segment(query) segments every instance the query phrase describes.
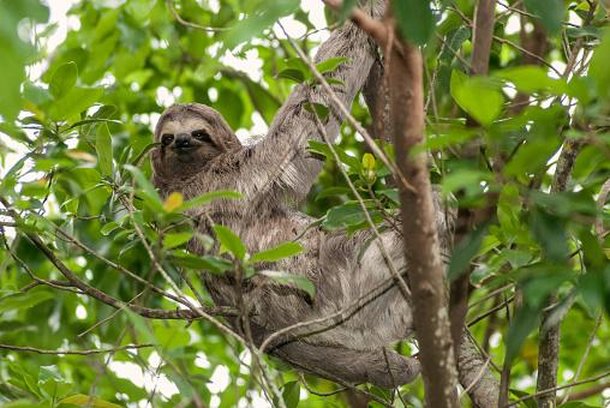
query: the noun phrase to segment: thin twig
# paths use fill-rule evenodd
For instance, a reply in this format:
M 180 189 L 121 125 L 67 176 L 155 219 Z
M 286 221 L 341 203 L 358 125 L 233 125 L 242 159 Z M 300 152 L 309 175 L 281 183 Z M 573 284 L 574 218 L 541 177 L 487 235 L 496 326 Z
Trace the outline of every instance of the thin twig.
M 298 374 L 300 378 L 302 384 L 307 391 L 312 394 L 318 396 L 325 397 L 332 396 L 345 391 L 349 389 L 348 387 L 341 387 L 336 390 L 328 392 L 319 392 L 311 388 L 307 382 L 303 374 L 304 373 L 299 372 Z
M 514 406 L 522 402 L 544 395 L 555 392 L 560 390 L 574 387 L 580 385 L 589 383 L 594 382 L 606 377 L 610 376 L 610 371 L 608 371 L 593 377 L 583 380 L 579 381 L 575 381 L 564 385 L 551 388 L 539 391 L 533 394 L 525 396 L 513 401 L 511 401 L 505 406 L 507 407 Z
M 327 93 L 333 103 L 345 117 L 346 119 L 363 138 L 373 153 L 388 167 L 404 186 L 408 191 L 415 191 L 406 178 L 398 168 L 377 145 L 366 129 L 355 119 L 348 108 L 341 101 L 328 82 L 312 62 L 289 35 L 281 23 L 278 21 L 278 26 L 282 29 L 289 42 L 299 57 L 308 67 L 316 79 Z
M 167 7 L 174 18 L 181 24 L 185 26 L 203 31 L 209 33 L 214 33 L 226 31 L 230 28 L 222 27 L 210 27 L 204 26 L 188 21 L 184 20 L 179 14 L 175 8 L 174 1 L 172 0 L 166 0 Z
M 485 374 L 487 368 L 491 361 L 491 357 L 489 356 L 488 356 L 485 362 L 479 369 L 476 376 L 472 382 L 465 388 L 459 396 L 460 399 L 463 395 L 467 395 L 478 383 Z
M 152 344 L 128 345 L 114 348 L 102 349 L 74 350 L 55 350 L 41 349 L 29 346 L 20 346 L 4 344 L 0 344 L 0 349 L 19 352 L 28 352 L 46 355 L 89 355 L 111 353 L 122 351 L 145 348 L 154 347 L 154 345 Z
M 603 317 L 603 311 L 599 311 L 593 328 L 590 333 L 586 347 L 584 353 L 583 353 L 576 371 L 574 375 L 573 380 L 577 380 L 581 374 L 584 367 L 586 361 L 592 348 L 598 330 L 601 324 Z M 571 391 L 569 388 L 568 390 L 562 399 L 560 404 L 563 404 L 568 401 L 570 396 Z

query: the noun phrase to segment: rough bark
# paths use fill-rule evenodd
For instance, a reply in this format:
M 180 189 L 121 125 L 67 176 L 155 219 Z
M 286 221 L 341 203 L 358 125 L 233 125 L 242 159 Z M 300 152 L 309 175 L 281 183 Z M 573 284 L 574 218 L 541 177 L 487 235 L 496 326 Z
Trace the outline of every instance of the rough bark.
M 362 92 L 370 112 L 373 119 L 372 130 L 372 135 L 375 139 L 389 141 L 391 136 L 391 127 L 388 98 L 388 92 L 385 74 L 383 65 L 381 61 L 377 60 L 373 65 L 366 83 L 365 84 Z
M 471 62 L 471 73 L 474 75 L 487 75 L 489 68 L 489 60 L 492 41 L 493 37 L 495 0 L 479 0 L 477 4 L 473 32 L 473 50 Z
M 494 26 L 494 0 L 479 0 L 476 7 L 473 31 L 473 51 L 471 61 L 471 75 L 487 75 L 489 68 L 489 62 Z M 460 354 L 460 344 L 464 327 L 464 323 L 468 307 L 470 275 L 472 271 L 472 264 L 465 273 L 458 277 L 451 283 L 449 304 L 450 310 L 451 332 L 456 349 L 456 355 Z M 490 204 L 485 208 L 476 210 L 464 209 L 459 211 L 456 233 L 456 243 L 460 243 L 475 229 L 493 217 L 495 200 L 490 198 Z M 473 159 L 478 152 L 472 149 L 467 149 L 466 155 Z M 467 126 L 476 126 L 475 120 L 468 118 Z
M 537 56 L 543 58 L 547 51 L 549 43 L 544 29 L 538 19 L 533 19 L 532 23 L 534 28 L 531 33 L 527 33 L 525 27 L 527 21 L 527 17 L 521 14 L 520 19 L 521 28 L 520 31 L 520 39 L 522 48 L 528 52 L 523 53 L 523 65 L 541 65 L 540 59 L 534 57 Z M 529 103 L 529 94 L 519 91 L 513 100 L 511 109 L 514 114 L 520 113 Z
M 423 70 L 421 53 L 415 46 L 399 40 L 400 50 L 394 45 L 386 58 L 389 62 L 390 108 L 393 136 L 398 166 L 411 184 L 412 188 L 399 184 L 403 230 L 406 255 L 409 279 L 413 296 L 414 323 L 419 344 L 427 406 L 436 408 L 459 407 L 456 397 L 457 376 L 444 280 L 444 268 L 440 255 L 427 161 L 424 153 L 413 154 L 413 148 L 422 143 L 424 132 Z
M 538 392 L 549 389 L 554 389 L 557 385 L 558 357 L 560 344 L 560 322 L 553 322 L 549 319 L 552 315 L 552 310 L 544 313 L 542 320 L 540 337 L 539 341 L 538 372 L 536 390 Z M 537 399 L 538 406 L 541 408 L 551 408 L 556 406 L 556 397 L 555 392 L 540 395 Z M 549 297 L 549 304 L 557 300 L 556 296 Z M 545 328 L 546 324 L 550 327 Z
M 499 390 L 499 382 L 491 373 L 483 357 L 470 338 L 465 336 L 459 340 L 457 351 L 458 360 L 459 382 L 466 391 L 475 406 L 481 408 L 491 408 L 497 406 Z M 388 79 L 382 63 L 378 61 L 373 67 L 363 90 L 364 97 L 373 118 L 374 138 L 387 140 L 392 133 L 392 125 L 390 118 L 389 90 L 387 84 Z M 464 317 L 467 307 L 467 298 L 460 305 L 461 309 L 458 313 Z M 463 282 L 469 283 L 467 279 Z M 463 328 L 463 324 L 458 326 Z
M 540 329 L 539 349 L 538 360 L 538 371 L 536 391 L 539 392 L 557 387 L 557 378 L 560 342 L 560 330 L 561 320 L 555 316 L 552 308 L 543 314 Z M 565 191 L 567 187 L 572 169 L 577 156 L 582 146 L 582 140 L 567 139 L 564 143 L 558 162 L 556 170 L 551 187 L 551 192 L 554 193 Z M 538 406 L 542 408 L 556 407 L 556 392 L 541 394 L 537 399 Z M 557 297 L 553 293 L 547 301 L 547 308 L 557 302 Z

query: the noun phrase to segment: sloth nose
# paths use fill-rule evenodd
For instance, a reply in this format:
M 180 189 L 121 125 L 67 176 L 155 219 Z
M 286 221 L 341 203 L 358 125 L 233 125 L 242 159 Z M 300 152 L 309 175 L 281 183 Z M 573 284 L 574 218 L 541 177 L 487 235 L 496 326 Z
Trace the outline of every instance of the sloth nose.
M 175 146 L 178 148 L 190 147 L 191 146 L 190 139 L 189 135 L 185 133 L 181 133 L 176 135 Z

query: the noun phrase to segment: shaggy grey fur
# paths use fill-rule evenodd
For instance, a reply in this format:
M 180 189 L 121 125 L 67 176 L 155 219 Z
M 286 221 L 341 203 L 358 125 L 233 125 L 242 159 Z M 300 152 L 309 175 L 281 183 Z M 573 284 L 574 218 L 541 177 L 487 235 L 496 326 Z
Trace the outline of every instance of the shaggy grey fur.
M 353 383 L 369 382 L 385 388 L 410 382 L 420 371 L 419 361 L 383 349 L 393 342 L 407 338 L 413 331 L 410 305 L 394 283 L 377 241 L 372 232 L 361 232 L 351 236 L 311 228 L 312 218 L 293 209 L 307 194 L 321 169 L 322 162 L 307 153 L 307 140 L 322 140 L 312 113 L 306 107 L 309 100 L 331 107 L 331 113 L 325 122 L 326 134 L 335 139 L 343 118 L 326 93 L 318 87 L 303 84 L 298 86 L 278 113 L 265 139 L 251 147 L 242 147 L 222 116 L 210 107 L 198 104 L 178 105 L 169 108 L 160 118 L 155 134 L 159 142 L 164 134 L 188 135 L 195 129 L 204 129 L 210 136 L 204 143 L 191 138 L 190 145 L 180 151 L 173 142 L 153 152 L 154 182 L 164 196 L 178 190 L 188 199 L 214 190 L 237 190 L 244 196 L 242 200 L 222 200 L 191 211 L 190 215 L 198 220 L 200 231 L 211 234 L 211 222 L 227 226 L 237 233 L 252 254 L 296 238 L 304 248 L 303 254 L 260 268 L 284 271 L 308 277 L 317 288 L 313 300 L 298 290 L 275 284 L 264 276 L 256 275 L 241 287 L 244 301 L 252 313 L 251 321 L 254 340 L 259 344 L 271 333 L 297 323 L 327 316 L 346 308 L 340 317 L 298 331 L 273 343 L 271 353 L 300 368 L 323 376 Z M 375 47 L 367 35 L 349 22 L 320 47 L 316 60 L 321 61 L 338 55 L 349 59 L 329 76 L 343 82 L 333 86 L 343 103 L 349 106 L 367 78 L 377 55 Z M 205 278 L 210 294 L 218 305 L 237 306 L 237 298 L 234 275 L 220 277 L 206 274 Z M 398 271 L 404 274 L 405 266 L 401 238 L 388 228 L 381 240 Z M 192 241 L 191 250 L 203 254 L 203 247 Z M 443 215 L 439 208 L 439 227 L 445 228 Z M 359 298 L 373 297 L 358 304 Z

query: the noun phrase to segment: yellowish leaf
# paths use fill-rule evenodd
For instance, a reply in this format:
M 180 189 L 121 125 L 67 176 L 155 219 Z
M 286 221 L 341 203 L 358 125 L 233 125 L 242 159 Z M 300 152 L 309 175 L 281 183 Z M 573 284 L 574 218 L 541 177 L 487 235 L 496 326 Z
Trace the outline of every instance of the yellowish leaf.
M 60 404 L 66 404 L 75 405 L 80 407 L 103 408 L 121 408 L 121 406 L 101 399 L 96 397 L 90 396 L 83 394 L 75 394 L 59 401 Z
M 172 192 L 166 199 L 163 204 L 163 209 L 164 207 L 165 211 L 170 212 L 174 211 L 180 207 L 183 203 L 184 202 L 182 193 L 177 192 Z
M 66 155 L 69 157 L 74 159 L 92 163 L 96 162 L 96 160 L 95 156 L 94 156 L 89 153 L 82 151 L 74 149 L 71 149 L 66 151 Z
M 366 170 L 374 170 L 375 168 L 376 163 L 375 158 L 372 154 L 368 153 L 363 154 L 362 163 L 362 167 Z

